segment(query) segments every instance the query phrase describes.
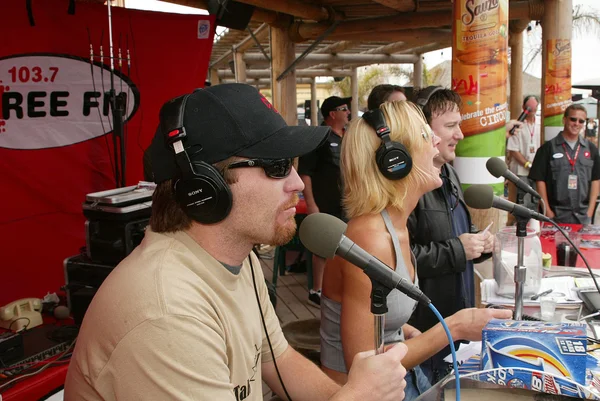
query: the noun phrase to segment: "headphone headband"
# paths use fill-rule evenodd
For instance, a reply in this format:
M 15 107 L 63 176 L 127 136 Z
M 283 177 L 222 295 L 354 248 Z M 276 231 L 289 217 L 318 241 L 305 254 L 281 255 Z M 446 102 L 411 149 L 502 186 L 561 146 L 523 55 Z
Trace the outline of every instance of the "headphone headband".
M 415 102 L 421 109 L 423 109 L 433 94 L 438 91 L 444 89 L 442 86 L 430 86 L 418 92 L 417 98 Z

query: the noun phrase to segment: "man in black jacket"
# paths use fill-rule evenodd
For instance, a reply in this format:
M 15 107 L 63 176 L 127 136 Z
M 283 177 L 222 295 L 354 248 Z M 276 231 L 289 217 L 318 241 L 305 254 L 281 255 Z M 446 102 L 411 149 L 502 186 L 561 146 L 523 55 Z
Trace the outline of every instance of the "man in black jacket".
M 472 234 L 471 218 L 463 198 L 463 192 L 456 172 L 450 164 L 456 157 L 455 151 L 457 143 L 464 137 L 460 128 L 461 116 L 460 112 L 461 102 L 460 96 L 452 90 L 440 88 L 433 91 L 423 90 L 432 94 L 427 98 L 417 99 L 417 103 L 421 105 L 427 121 L 440 140 L 438 147 L 439 154 L 435 162 L 440 167 L 443 184 L 440 188 L 424 195 L 409 218 L 408 225 L 412 250 L 416 258 L 420 289 L 428 296 L 444 318 L 462 309 L 474 306 L 474 275 L 473 264 L 490 257 L 493 246 L 493 237 L 488 233 Z M 448 347 L 421 366 L 429 373 L 432 384 L 441 379 L 446 370 L 442 359 L 450 352 Z M 419 330 L 425 331 L 439 322 L 430 310 L 418 305 L 409 322 Z

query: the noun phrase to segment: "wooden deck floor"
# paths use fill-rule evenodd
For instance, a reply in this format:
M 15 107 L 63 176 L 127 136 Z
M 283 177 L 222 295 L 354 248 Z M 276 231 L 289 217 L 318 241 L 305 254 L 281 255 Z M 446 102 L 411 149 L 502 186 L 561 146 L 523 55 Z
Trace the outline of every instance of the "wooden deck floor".
M 300 273 L 294 274 L 286 273 L 286 275 L 278 277 L 276 291 L 277 297 L 276 312 L 282 326 L 290 322 L 315 318 L 320 319 L 320 309 L 313 307 L 307 303 L 308 299 L 307 277 L 305 273 Z M 273 250 L 269 252 L 261 253 L 260 258 L 264 276 L 268 281 L 272 282 L 273 272 Z M 270 400 L 272 396 L 272 392 L 263 381 L 263 389 L 264 401 Z

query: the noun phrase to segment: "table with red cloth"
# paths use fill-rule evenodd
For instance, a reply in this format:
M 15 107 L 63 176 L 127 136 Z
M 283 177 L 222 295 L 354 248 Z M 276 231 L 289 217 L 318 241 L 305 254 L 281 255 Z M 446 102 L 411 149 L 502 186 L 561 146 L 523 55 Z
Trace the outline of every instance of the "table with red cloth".
M 557 265 L 556 247 L 555 244 L 554 235 L 546 235 L 542 230 L 542 235 L 540 235 L 540 239 L 543 252 L 552 255 L 552 265 Z M 600 269 L 600 249 L 581 249 L 581 251 L 584 255 L 592 269 Z M 559 224 L 562 228 L 569 227 L 571 232 L 578 232 L 582 228 L 582 224 Z M 577 259 L 576 267 L 586 267 L 580 255 Z M 600 239 L 600 235 L 590 234 L 582 234 L 587 238 L 591 238 Z
M 61 388 L 64 384 L 68 368 L 68 363 L 58 365 L 49 367 L 39 373 L 29 377 L 22 379 L 6 390 L 0 390 L 1 401 L 19 401 L 38 400 L 45 397 L 49 394 Z

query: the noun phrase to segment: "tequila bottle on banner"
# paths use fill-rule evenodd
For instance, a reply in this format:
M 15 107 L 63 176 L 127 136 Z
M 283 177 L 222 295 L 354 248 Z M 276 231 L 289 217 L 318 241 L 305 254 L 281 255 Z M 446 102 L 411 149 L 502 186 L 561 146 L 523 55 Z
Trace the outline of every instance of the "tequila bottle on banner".
M 454 13 L 455 22 L 454 41 L 455 55 L 453 59 L 453 89 L 459 93 L 463 101 L 463 121 L 461 127 L 465 136 L 488 132 L 501 128 L 505 126 L 508 65 L 508 0 L 455 0 Z

